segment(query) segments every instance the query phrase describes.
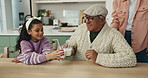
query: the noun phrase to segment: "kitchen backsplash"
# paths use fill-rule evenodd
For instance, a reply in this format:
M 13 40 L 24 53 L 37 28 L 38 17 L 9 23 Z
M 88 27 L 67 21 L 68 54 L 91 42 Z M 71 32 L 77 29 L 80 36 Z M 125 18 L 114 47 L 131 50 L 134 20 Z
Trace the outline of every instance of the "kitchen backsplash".
M 81 15 L 81 11 L 86 9 L 87 8 L 91 5 L 96 4 L 100 4 L 105 6 L 105 3 L 104 2 L 100 2 L 96 3 L 98 2 L 92 2 L 88 3 L 82 2 L 84 3 L 57 3 L 47 4 L 49 3 L 45 4 L 38 4 L 38 9 L 43 9 L 50 10 L 52 14 L 52 15 L 54 18 L 55 19 L 59 20 L 59 24 L 62 23 L 68 23 L 68 25 L 75 25 L 73 26 L 81 24 L 81 17 L 80 19 Z

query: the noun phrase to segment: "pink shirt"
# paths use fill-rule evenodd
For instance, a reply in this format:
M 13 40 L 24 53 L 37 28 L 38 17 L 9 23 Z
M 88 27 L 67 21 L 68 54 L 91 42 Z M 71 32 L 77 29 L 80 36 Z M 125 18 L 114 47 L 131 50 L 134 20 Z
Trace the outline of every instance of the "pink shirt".
M 135 53 L 139 52 L 144 49 L 147 48 L 148 48 L 148 0 L 137 0 L 136 7 L 135 6 L 134 16 L 132 24 L 131 36 L 132 40 L 132 48 L 133 48 Z M 111 24 L 111 26 L 117 29 L 124 35 L 125 33 L 126 28 L 128 19 L 128 12 L 129 4 L 130 0 L 114 0 L 113 5 L 113 12 L 112 14 L 113 20 Z

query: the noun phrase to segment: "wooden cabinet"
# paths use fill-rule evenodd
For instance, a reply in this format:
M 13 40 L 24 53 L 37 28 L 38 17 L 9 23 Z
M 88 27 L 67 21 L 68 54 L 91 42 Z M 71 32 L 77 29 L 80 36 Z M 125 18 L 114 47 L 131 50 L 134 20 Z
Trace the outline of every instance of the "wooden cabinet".
M 5 51 L 3 50 L 4 48 L 5 47 L 9 46 L 9 36 L 0 36 L 0 53 L 3 53 Z
M 15 51 L 15 48 L 17 36 L 3 35 L 1 35 L 0 38 L 0 53 L 3 53 L 4 51 L 4 47 L 9 47 L 9 52 L 10 50 L 9 57 L 11 58 L 15 58 L 17 56 L 18 52 Z
M 9 57 L 11 58 L 15 58 L 18 54 L 18 51 L 15 51 L 15 47 L 18 36 L 16 35 L 12 35 L 14 36 L 10 35 L 9 38 L 9 43 L 10 43 L 9 47 L 10 53 Z
M 67 39 L 66 40 L 66 36 L 45 36 L 50 40 L 48 41 L 53 41 L 53 39 L 58 39 L 60 43 L 60 45 L 64 44 Z

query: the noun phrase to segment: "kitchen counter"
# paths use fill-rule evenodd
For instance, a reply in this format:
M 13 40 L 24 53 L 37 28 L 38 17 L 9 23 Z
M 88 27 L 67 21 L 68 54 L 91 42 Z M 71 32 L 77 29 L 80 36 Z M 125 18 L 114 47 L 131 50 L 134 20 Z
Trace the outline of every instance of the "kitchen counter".
M 62 36 L 64 35 L 65 36 L 70 36 L 74 33 L 72 32 L 59 32 L 59 30 L 57 29 L 52 29 L 58 26 L 44 26 L 44 35 L 52 35 L 50 36 L 55 35 L 59 36 L 57 35 Z M 0 35 L 19 35 L 18 29 L 14 29 L 12 30 L 2 31 L 1 30 Z M 66 29 L 73 30 L 77 28 L 78 27 L 61 27 L 62 29 Z

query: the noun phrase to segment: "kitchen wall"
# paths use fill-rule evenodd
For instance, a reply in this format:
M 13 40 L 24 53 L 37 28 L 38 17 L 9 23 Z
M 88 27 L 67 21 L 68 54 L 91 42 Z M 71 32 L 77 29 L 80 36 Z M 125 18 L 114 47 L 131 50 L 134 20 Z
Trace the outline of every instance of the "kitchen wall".
M 83 2 L 81 3 L 48 3 L 50 4 L 46 3 L 47 4 L 42 3 L 37 5 L 38 7 L 38 9 L 42 9 L 51 10 L 53 14 L 53 17 L 54 15 L 55 19 L 59 19 L 61 22 L 65 22 L 69 20 L 73 20 L 70 18 L 66 19 L 68 18 L 65 19 L 63 15 L 63 10 L 78 10 L 76 11 L 84 10 L 91 5 L 96 4 L 100 4 L 104 6 L 105 6 L 105 2 L 96 2 L 98 3 L 94 2 Z M 75 21 L 74 19 L 73 21 Z

